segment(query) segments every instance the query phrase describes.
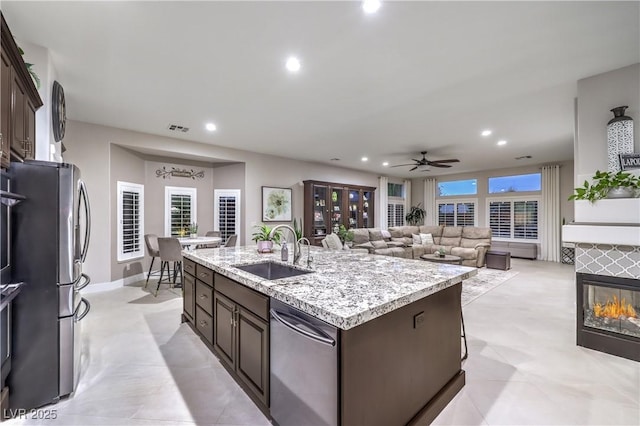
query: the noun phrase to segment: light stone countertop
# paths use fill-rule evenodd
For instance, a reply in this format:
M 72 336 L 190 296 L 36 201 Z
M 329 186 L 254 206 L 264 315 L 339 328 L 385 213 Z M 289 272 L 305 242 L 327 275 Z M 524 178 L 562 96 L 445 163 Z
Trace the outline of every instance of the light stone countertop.
M 311 247 L 313 273 L 269 281 L 233 266 L 272 261 L 281 263 L 279 249 L 270 254 L 259 254 L 254 246 L 245 247 L 189 250 L 183 250 L 184 257 L 209 268 L 265 295 L 282 301 L 343 330 L 352 328 L 456 284 L 477 274 L 477 268 L 435 263 L 427 261 L 396 258 L 388 256 L 325 250 L 317 247 Z M 307 248 L 305 246 L 299 264 L 296 268 L 306 270 Z M 291 266 L 292 252 L 291 248 L 288 266 Z

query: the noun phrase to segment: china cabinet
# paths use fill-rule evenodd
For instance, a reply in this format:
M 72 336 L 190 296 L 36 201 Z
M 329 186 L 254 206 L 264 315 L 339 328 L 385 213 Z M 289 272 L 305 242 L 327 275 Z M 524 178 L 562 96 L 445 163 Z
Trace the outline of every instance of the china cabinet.
M 320 245 L 323 238 L 328 234 L 337 232 L 341 224 L 348 228 L 366 228 L 374 226 L 374 209 L 375 187 L 371 187 L 309 180 L 304 182 L 304 236 L 308 238 L 313 245 Z

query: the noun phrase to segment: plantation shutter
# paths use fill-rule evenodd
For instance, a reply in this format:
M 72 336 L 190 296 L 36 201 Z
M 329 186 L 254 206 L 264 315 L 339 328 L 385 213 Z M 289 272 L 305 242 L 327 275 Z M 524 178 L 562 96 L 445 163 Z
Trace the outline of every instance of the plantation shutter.
M 117 188 L 118 197 L 117 202 L 118 218 L 117 239 L 117 259 L 120 261 L 137 258 L 144 256 L 144 249 L 142 241 L 143 229 L 143 185 L 117 181 Z
M 463 203 L 458 203 L 456 206 L 456 226 L 475 226 L 475 203 L 471 202 L 465 202 Z
M 455 203 L 439 203 L 438 206 L 438 224 L 448 226 L 455 226 Z
M 538 201 L 532 200 L 530 201 L 516 201 L 513 203 L 514 217 L 514 239 L 538 239 Z
M 389 227 L 394 226 L 404 226 L 404 204 L 400 203 L 388 203 L 388 210 L 387 221 Z
M 181 194 L 171 194 L 171 214 L 170 231 L 172 237 L 183 236 L 189 234 L 189 228 L 192 222 L 191 220 L 192 214 L 192 199 L 191 195 Z
M 241 194 L 240 190 L 214 190 L 214 230 L 219 231 L 224 244 L 230 235 L 237 235 L 240 239 L 240 198 Z
M 511 202 L 491 201 L 489 207 L 489 224 L 492 231 L 493 237 L 507 238 L 511 238 Z

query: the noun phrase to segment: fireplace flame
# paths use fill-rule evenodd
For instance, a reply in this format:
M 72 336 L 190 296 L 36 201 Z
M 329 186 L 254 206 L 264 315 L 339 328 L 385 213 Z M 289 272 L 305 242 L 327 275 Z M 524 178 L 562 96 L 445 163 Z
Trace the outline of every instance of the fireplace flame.
M 605 304 L 599 303 L 594 303 L 593 310 L 596 317 L 604 317 L 616 319 L 622 316 L 629 318 L 637 318 L 637 313 L 631 304 L 626 302 L 625 297 L 620 300 L 615 296 L 613 296 L 613 302 L 609 300 Z

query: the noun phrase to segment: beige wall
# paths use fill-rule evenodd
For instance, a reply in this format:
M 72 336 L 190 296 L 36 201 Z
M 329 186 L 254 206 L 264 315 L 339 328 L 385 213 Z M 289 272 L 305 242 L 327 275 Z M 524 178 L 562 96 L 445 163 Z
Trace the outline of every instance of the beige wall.
M 141 259 L 124 262 L 117 262 L 117 225 L 118 221 L 117 202 L 117 182 L 119 181 L 138 184 L 145 185 L 145 162 L 138 156 L 131 152 L 116 145 L 110 145 L 110 159 L 109 163 L 110 167 L 110 223 L 114 225 L 111 226 L 110 233 L 111 234 L 109 244 L 111 248 L 109 257 L 111 267 L 110 280 L 115 280 L 126 277 L 133 276 L 142 272 L 144 267 Z M 145 203 L 144 208 L 146 214 L 147 208 L 147 188 L 145 187 Z M 97 212 L 93 211 L 91 216 L 96 216 Z M 149 231 L 145 228 L 145 233 Z
M 478 199 L 477 210 L 478 225 L 484 227 L 488 226 L 486 198 L 498 198 L 502 194 L 488 194 L 488 178 L 490 177 L 515 175 L 540 172 L 541 165 L 533 165 L 522 167 L 501 169 L 486 171 L 447 175 L 435 178 L 440 182 L 469 179 L 475 178 L 478 179 L 477 186 L 478 194 L 473 196 L 445 197 L 436 196 L 437 199 L 451 199 L 474 198 Z M 561 218 L 565 218 L 567 223 L 574 219 L 573 203 L 567 200 L 569 196 L 573 193 L 573 162 L 562 162 L 560 170 L 560 184 Z M 412 180 L 412 204 L 419 202 L 424 202 L 424 178 Z M 533 193 L 529 192 L 519 192 L 518 195 L 526 196 L 529 195 L 541 195 L 540 192 Z M 508 193 L 503 196 L 513 196 L 513 193 Z
M 114 263 L 116 246 L 114 237 L 116 221 L 114 213 L 116 207 L 115 182 L 129 176 L 128 171 L 117 165 L 112 168 L 111 154 L 115 155 L 118 161 L 138 166 L 145 157 L 121 148 L 153 150 L 157 155 L 168 158 L 166 165 L 190 163 L 175 158 L 176 153 L 207 159 L 245 164 L 215 165 L 208 163 L 211 167 L 207 195 L 204 199 L 198 190 L 198 219 L 201 232 L 205 232 L 205 227 L 213 227 L 213 189 L 243 189 L 242 210 L 242 237 L 240 244 L 249 243 L 253 226 L 261 222 L 261 186 L 275 186 L 293 189 L 293 217 L 303 217 L 303 180 L 312 179 L 377 187 L 378 180 L 377 175 L 314 163 L 293 160 L 182 140 L 175 139 L 69 120 L 67 124 L 65 161 L 76 164 L 81 170 L 89 189 L 93 213 L 92 218 L 94 227 L 86 263 L 83 268 L 92 278 L 92 283 L 104 283 L 131 275 L 135 271 L 146 268 L 148 259 L 143 262 Z M 149 233 L 156 229 L 164 232 L 163 224 L 164 216 L 153 216 L 150 203 L 157 203 L 158 192 L 146 185 L 153 185 L 150 181 L 157 159 L 145 160 L 145 232 Z M 164 207 L 164 192 L 162 192 L 160 209 Z M 171 186 L 178 181 L 172 179 Z M 114 144 L 119 146 L 111 149 Z
M 634 134 L 635 152 L 640 152 L 640 63 L 625 67 L 577 81 L 577 132 L 574 148 L 575 171 L 577 184 L 581 184 L 584 180 L 593 176 L 596 170 L 607 170 L 607 123 L 614 116 L 610 111 L 613 107 L 628 105 L 626 115 L 634 119 L 635 130 Z

